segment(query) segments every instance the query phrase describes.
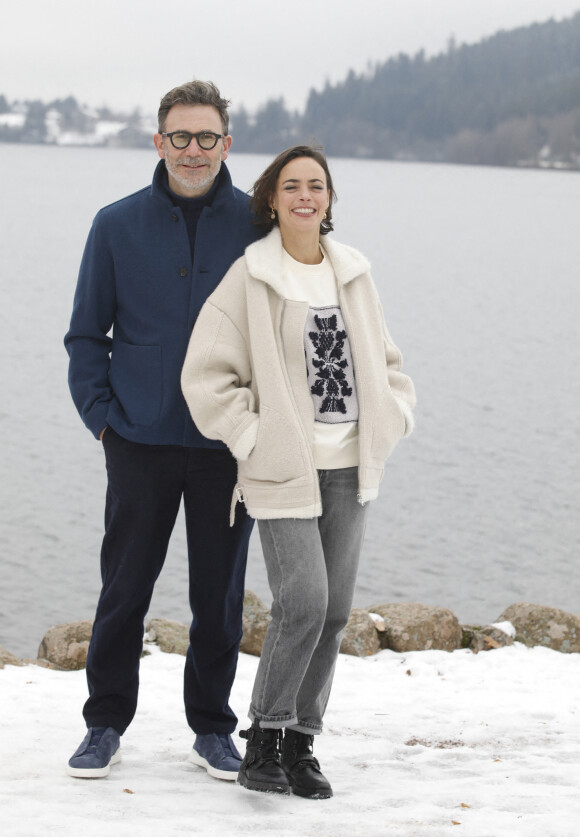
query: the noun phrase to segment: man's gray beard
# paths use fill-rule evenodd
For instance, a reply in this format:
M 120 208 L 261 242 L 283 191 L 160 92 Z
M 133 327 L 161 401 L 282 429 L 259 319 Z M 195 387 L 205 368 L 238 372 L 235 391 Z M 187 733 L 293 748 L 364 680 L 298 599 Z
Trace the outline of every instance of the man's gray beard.
M 181 166 L 177 164 L 168 164 L 167 158 L 165 161 L 167 170 L 171 174 L 172 178 L 187 190 L 198 192 L 204 189 L 208 190 L 219 173 L 221 166 L 221 161 L 218 161 L 217 169 L 213 173 L 211 164 L 207 170 L 207 174 L 203 180 L 199 180 L 193 183 L 186 177 L 181 177 Z M 187 161 L 193 164 L 197 162 L 205 162 L 205 159 L 192 158 Z

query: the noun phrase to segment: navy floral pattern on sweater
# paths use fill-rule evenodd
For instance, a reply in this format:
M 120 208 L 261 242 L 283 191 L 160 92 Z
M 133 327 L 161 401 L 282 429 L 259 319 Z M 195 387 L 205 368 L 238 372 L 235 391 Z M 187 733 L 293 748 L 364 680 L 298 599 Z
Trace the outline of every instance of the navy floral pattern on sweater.
M 305 325 L 304 340 L 308 381 L 314 404 L 315 421 L 332 424 L 358 421 L 358 404 L 355 378 L 350 345 L 340 306 L 327 306 L 322 308 L 310 307 Z

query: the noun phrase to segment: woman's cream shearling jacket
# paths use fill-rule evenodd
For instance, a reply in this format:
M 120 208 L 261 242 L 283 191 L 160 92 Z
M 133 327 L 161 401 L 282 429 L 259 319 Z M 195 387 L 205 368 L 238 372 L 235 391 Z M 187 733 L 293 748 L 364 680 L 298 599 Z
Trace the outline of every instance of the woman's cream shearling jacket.
M 303 333 L 309 302 L 284 299 L 281 287 L 282 241 L 277 226 L 264 238 L 250 245 L 233 265 L 202 308 L 191 337 L 181 377 L 182 390 L 195 423 L 207 437 L 224 441 L 238 461 L 238 481 L 235 498 L 244 502 L 253 518 L 313 518 L 322 513 L 319 485 L 311 448 L 314 410 L 306 374 Z M 340 304 L 352 350 L 359 406 L 359 502 L 376 498 L 385 462 L 399 440 L 412 432 L 415 395 L 411 379 L 401 372 L 402 356 L 386 330 L 379 298 L 371 278 L 369 262 L 357 251 L 326 237 L 320 243 L 335 272 Z

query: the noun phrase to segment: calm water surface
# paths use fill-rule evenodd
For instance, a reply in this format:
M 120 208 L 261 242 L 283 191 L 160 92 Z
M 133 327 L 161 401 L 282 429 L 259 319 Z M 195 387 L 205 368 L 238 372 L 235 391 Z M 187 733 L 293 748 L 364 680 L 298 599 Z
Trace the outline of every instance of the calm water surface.
M 371 509 L 355 605 L 411 600 L 452 608 L 461 621 L 494 621 L 511 602 L 528 599 L 580 613 L 578 563 L 579 435 L 579 367 L 580 176 L 572 174 L 334 159 L 332 168 L 338 195 L 335 238 L 360 248 L 370 258 L 390 329 L 405 356 L 405 368 L 414 379 L 419 399 L 416 434 L 401 444 L 389 462 L 380 496 Z M 2 144 L 0 167 L 2 190 L 0 253 L 2 364 L 0 526 L 0 644 L 16 653 L 34 656 L 45 630 L 54 623 L 93 617 L 99 589 L 99 560 L 105 489 L 102 449 L 80 422 L 66 389 L 67 359 L 62 343 L 69 319 L 78 266 L 92 217 L 100 207 L 149 183 L 156 160 L 154 151 L 69 149 Z M 179 520 L 149 615 L 188 621 L 184 526 Z M 271 158 L 234 154 L 229 162 L 235 182 L 246 190 Z M 270 603 L 257 534 L 252 539 L 247 585 Z

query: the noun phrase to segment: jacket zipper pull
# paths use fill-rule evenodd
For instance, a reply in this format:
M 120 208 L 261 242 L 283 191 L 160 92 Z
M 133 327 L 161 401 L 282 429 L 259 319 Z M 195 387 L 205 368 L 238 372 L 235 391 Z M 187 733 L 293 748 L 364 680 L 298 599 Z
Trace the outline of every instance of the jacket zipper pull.
M 232 495 L 232 499 L 230 509 L 230 527 L 233 527 L 235 522 L 235 516 L 236 506 L 238 502 L 244 502 L 243 490 L 241 486 L 236 485 L 234 491 Z

